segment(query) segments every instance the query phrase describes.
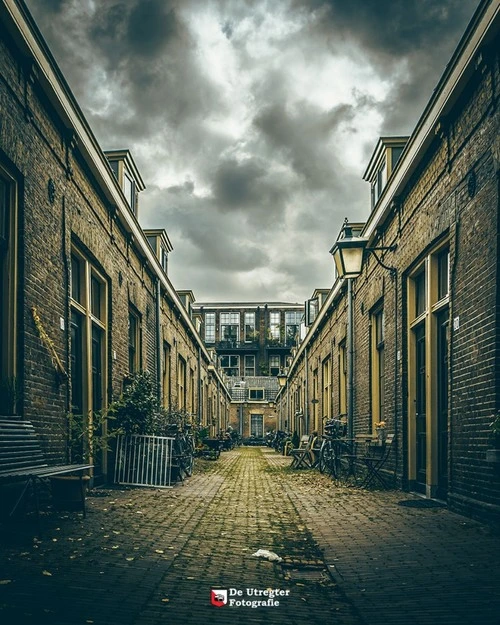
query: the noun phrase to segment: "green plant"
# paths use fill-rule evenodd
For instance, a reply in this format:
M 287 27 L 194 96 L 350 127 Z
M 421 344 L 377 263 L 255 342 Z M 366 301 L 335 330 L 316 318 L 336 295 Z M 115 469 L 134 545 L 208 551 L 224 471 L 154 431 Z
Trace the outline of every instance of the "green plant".
M 97 411 L 86 415 L 70 413 L 67 415 L 68 437 L 68 447 L 69 461 L 73 463 L 80 463 L 87 462 L 95 458 L 98 453 L 105 450 L 110 451 L 109 442 L 121 432 L 116 429 L 110 429 L 110 420 L 114 419 L 109 415 L 108 411 Z
M 116 420 L 116 426 L 124 435 L 139 434 L 153 434 L 152 430 L 156 428 L 156 416 L 159 411 L 156 383 L 153 376 L 147 371 L 142 371 L 129 376 L 125 381 L 123 392 L 119 399 L 113 402 L 109 408 L 108 414 Z

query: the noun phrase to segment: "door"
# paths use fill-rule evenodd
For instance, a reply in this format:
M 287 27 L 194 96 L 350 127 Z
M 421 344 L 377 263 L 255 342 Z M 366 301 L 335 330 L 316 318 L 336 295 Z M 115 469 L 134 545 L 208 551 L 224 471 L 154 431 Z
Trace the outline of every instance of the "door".
M 416 361 L 415 365 L 416 377 L 415 415 L 416 421 L 416 490 L 425 492 L 426 486 L 426 463 L 427 459 L 426 448 L 426 359 L 425 328 L 423 324 L 415 331 L 416 347 Z
M 251 414 L 250 433 L 251 437 L 259 438 L 263 438 L 264 434 L 263 429 L 263 414 Z

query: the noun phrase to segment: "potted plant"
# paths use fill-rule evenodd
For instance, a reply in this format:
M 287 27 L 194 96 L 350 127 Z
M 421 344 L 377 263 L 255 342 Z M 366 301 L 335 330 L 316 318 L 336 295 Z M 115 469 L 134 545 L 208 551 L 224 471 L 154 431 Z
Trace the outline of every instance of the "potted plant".
M 379 421 L 379 422 L 375 424 L 375 429 L 380 446 L 381 445 L 385 443 L 387 435 L 386 426 L 386 422 L 384 421 Z
M 491 446 L 491 448 L 486 451 L 486 461 L 492 463 L 500 463 L 500 412 L 498 412 L 494 420 L 490 424 L 490 434 L 489 438 Z

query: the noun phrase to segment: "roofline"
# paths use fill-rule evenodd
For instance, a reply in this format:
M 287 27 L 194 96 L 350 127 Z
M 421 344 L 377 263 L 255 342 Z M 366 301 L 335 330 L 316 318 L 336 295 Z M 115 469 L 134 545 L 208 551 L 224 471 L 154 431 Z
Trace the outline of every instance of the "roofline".
M 207 361 L 210 362 L 210 356 L 190 317 L 181 302 L 170 280 L 165 274 L 144 233 L 136 218 L 130 210 L 111 168 L 71 90 L 30 13 L 22 0 L 3 0 L 3 4 L 0 8 L 11 22 L 6 24 L 17 45 L 22 48 L 27 56 L 36 62 L 39 73 L 38 78 L 41 87 L 68 129 L 74 132 L 79 150 L 95 177 L 97 183 L 110 203 L 117 207 L 120 220 L 127 231 L 133 235 L 142 255 L 176 307 Z
M 401 192 L 424 157 L 435 136 L 438 127 L 464 90 L 471 75 L 476 69 L 473 62 L 481 46 L 495 36 L 495 31 L 498 27 L 500 6 L 497 0 L 483 0 L 477 9 L 449 62 L 419 120 L 400 158 L 387 183 L 376 207 L 370 214 L 367 220 L 363 235 L 371 240 L 379 223 L 383 222 L 391 209 L 393 200 Z

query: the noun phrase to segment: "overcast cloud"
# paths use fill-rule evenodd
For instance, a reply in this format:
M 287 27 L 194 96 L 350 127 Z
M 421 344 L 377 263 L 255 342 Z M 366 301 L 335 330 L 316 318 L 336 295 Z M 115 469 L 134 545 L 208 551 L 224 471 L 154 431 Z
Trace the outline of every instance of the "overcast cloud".
M 473 0 L 28 0 L 28 5 L 103 149 L 130 148 L 147 187 L 140 197 L 140 220 L 143 227 L 165 228 L 175 248 L 170 257 L 170 276 L 176 289 L 193 289 L 197 301 L 262 300 L 304 301 L 317 288 L 331 288 L 333 267 L 329 252 L 345 216 L 362 222 L 369 212 L 369 187 L 360 177 L 381 134 L 410 134 L 479 2 Z

